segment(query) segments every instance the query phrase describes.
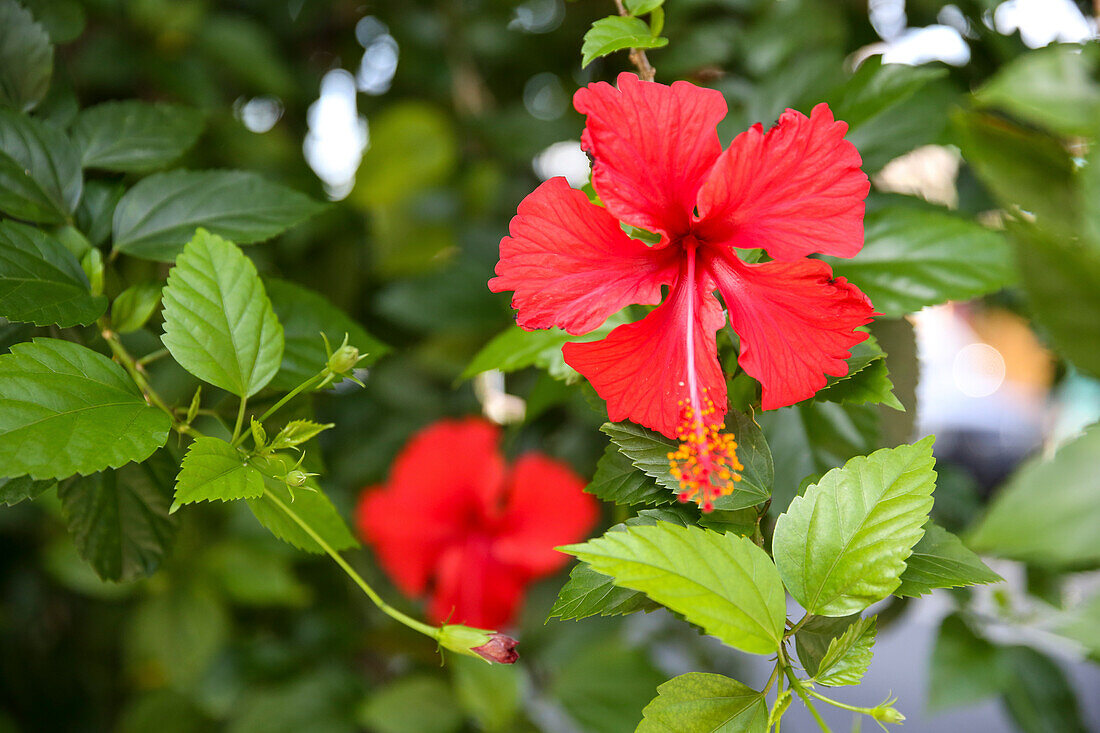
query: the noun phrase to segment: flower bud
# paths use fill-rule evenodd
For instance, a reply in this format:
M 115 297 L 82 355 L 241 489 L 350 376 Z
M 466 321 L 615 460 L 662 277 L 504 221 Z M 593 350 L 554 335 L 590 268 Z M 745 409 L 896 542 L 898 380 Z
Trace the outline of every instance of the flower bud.
M 454 652 L 484 659 L 489 663 L 513 664 L 519 656 L 515 649 L 518 640 L 498 632 L 461 625 L 444 624 L 439 630 L 438 639 L 440 646 Z
M 293 469 L 286 474 L 285 478 L 285 482 L 288 486 L 296 488 L 304 486 L 311 474 L 304 472 L 299 469 Z
M 351 371 L 360 360 L 360 352 L 356 347 L 348 345 L 343 345 L 335 351 L 328 361 L 328 367 L 331 372 L 337 374 L 345 374 Z
M 898 698 L 893 698 L 887 700 L 871 710 L 870 715 L 876 720 L 882 723 L 893 724 L 900 724 L 907 718 L 891 704 Z

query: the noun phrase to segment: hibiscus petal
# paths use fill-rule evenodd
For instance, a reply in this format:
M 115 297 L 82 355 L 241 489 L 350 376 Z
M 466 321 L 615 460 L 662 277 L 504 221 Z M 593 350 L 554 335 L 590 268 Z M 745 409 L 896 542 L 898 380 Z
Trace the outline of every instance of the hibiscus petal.
M 848 124 L 835 120 L 826 103 L 815 106 L 809 118 L 792 109 L 782 113 L 777 125 L 765 134 L 759 124 L 739 135 L 721 155 L 699 193 L 697 234 L 711 241 L 722 241 L 739 248 L 764 248 L 774 259 L 791 260 L 816 252 L 844 257 L 854 256 L 863 246 L 864 201 L 869 190 L 869 180 L 860 168 L 862 160 L 854 145 L 843 139 Z
M 618 89 L 604 82 L 594 83 L 577 91 L 574 97 L 574 107 L 588 118 L 581 145 L 594 157 L 592 183 L 608 210 L 618 218 L 633 225 L 675 237 L 687 232 L 699 188 L 721 151 L 715 125 L 726 115 L 727 106 L 721 93 L 680 81 L 669 86 L 641 80 L 632 73 L 621 73 L 617 79 Z
M 510 236 L 502 239 L 496 277 L 488 282 L 492 292 L 516 291 L 512 301 L 520 327 L 530 330 L 558 326 L 574 334 L 584 334 L 597 328 L 611 315 L 632 303 L 655 304 L 661 300 L 661 285 L 670 282 L 676 271 L 670 267 L 670 254 L 664 250 L 651 248 L 625 234 L 616 219 L 604 209 L 589 202 L 585 193 L 570 188 L 565 178 L 547 180 L 524 199 L 510 225 Z
M 748 265 L 732 256 L 715 256 L 707 264 L 725 300 L 731 323 L 741 340 L 740 366 L 762 384 L 762 409 L 774 409 L 809 398 L 826 384 L 826 375 L 842 376 L 847 374 L 850 348 L 866 339 L 867 333 L 853 329 L 870 322 L 875 314 L 867 296 L 843 278 L 832 279 L 832 269 L 822 261 L 809 259 Z
M 504 562 L 524 568 L 534 576 L 547 574 L 559 569 L 569 557 L 553 549 L 557 546 L 582 541 L 598 518 L 597 500 L 583 492 L 585 482 L 565 464 L 537 454 L 527 454 L 518 459 L 505 482 L 508 498 L 501 524 L 501 531 L 493 541 L 493 554 Z
M 429 619 L 434 623 L 455 623 L 494 630 L 498 630 L 511 624 L 522 600 L 529 578 L 519 570 L 508 566 L 493 557 L 488 544 L 483 540 L 449 548 L 441 557 L 438 564 L 436 580 L 428 610 Z
M 717 358 L 715 333 L 724 323 L 721 307 L 711 293 L 714 287 L 708 277 L 691 287 L 681 276 L 664 303 L 638 322 L 617 327 L 603 340 L 587 343 L 567 343 L 563 348 L 565 361 L 589 380 L 597 392 L 607 403 L 609 419 L 613 421 L 629 420 L 658 431 L 669 437 L 675 437 L 683 412 L 681 404 L 689 399 L 687 371 L 687 333 L 690 322 L 693 335 L 696 378 L 700 389 L 723 415 L 726 407 L 726 386 Z M 694 318 L 689 319 L 689 304 L 694 297 Z
M 371 546 L 385 571 L 406 594 L 415 595 L 423 593 L 441 555 L 451 545 L 464 542 L 471 530 L 482 527 L 494 513 L 503 487 L 504 465 L 497 448 L 499 429 L 486 421 L 478 419 L 440 421 L 417 434 L 396 457 L 388 484 L 364 491 L 357 508 L 356 520 L 360 533 Z

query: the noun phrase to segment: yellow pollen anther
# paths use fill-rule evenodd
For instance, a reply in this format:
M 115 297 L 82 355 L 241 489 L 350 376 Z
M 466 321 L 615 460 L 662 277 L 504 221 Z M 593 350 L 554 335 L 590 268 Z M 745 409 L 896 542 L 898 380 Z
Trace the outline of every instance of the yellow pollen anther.
M 724 423 L 707 424 L 705 418 L 715 413 L 714 407 L 708 401 L 698 417 L 689 402 L 684 407 L 684 418 L 677 433 L 680 443 L 675 452 L 669 452 L 670 473 L 678 482 L 681 490 L 677 497 L 683 502 L 696 501 L 704 512 L 713 511 L 715 500 L 734 491 L 736 482 L 742 479 L 738 472 L 744 469 L 736 455 L 736 443 L 733 435 L 724 432 Z

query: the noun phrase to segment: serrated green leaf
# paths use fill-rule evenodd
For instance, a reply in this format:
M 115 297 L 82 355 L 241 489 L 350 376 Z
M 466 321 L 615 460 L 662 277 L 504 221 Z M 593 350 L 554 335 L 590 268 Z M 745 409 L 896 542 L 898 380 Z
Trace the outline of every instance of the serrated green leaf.
M 778 518 L 772 543 L 775 561 L 787 590 L 810 614 L 841 617 L 864 609 L 895 591 L 912 548 L 921 537 L 931 507 L 935 478 L 932 436 L 917 443 L 879 451 L 849 460 L 842 468 L 832 470 L 792 501 L 788 511 Z
M 643 719 L 635 733 L 764 733 L 769 713 L 763 694 L 737 681 L 719 674 L 692 672 L 671 679 L 657 688 L 658 695 L 643 709 Z
M 1077 439 L 1060 447 L 1052 458 L 1037 457 L 1025 462 L 1001 488 L 975 529 L 968 537 L 968 545 L 978 551 L 1048 565 L 1073 565 L 1100 560 L 1100 483 L 1095 462 L 1100 452 L 1100 424 L 1093 424 Z
M 169 274 L 163 293 L 164 334 L 162 340 L 176 361 L 188 371 L 203 380 L 241 397 L 251 396 L 268 384 L 278 371 L 283 352 L 283 331 L 253 264 L 234 244 L 201 229 L 187 245 Z
M 16 218 L 35 223 L 64 223 L 74 211 L 81 197 L 83 183 L 77 151 L 63 133 L 39 120 L 0 108 L 0 211 Z
M 266 467 L 256 462 L 256 466 L 264 475 L 265 491 L 261 497 L 246 500 L 256 519 L 278 538 L 302 550 L 317 554 L 324 554 L 324 549 L 286 512 L 287 508 L 305 522 L 333 549 L 340 550 L 357 547 L 358 543 L 333 505 L 313 480 L 291 493 L 282 479 L 295 463 L 289 456 L 275 454 Z
M 27 499 L 33 500 L 43 493 L 56 485 L 56 480 L 46 480 L 36 481 L 26 475 L 12 478 L 0 478 L 0 503 L 11 506 Z
M 174 506 L 184 505 L 196 502 L 217 500 L 226 501 L 258 497 L 263 494 L 264 486 L 263 474 L 253 466 L 244 453 L 223 440 L 209 437 L 199 437 L 190 446 L 176 478 Z
M 927 706 L 930 712 L 937 712 L 948 708 L 974 704 L 1005 690 L 1010 672 L 1004 650 L 977 636 L 972 631 L 958 613 L 947 616 L 942 622 L 932 651 L 929 669 Z
M 845 277 L 860 288 L 871 300 L 876 310 L 889 317 L 897 317 L 950 300 L 964 300 L 998 290 L 1012 283 L 1016 277 L 1010 246 L 1002 233 L 990 230 L 972 221 L 943 212 L 903 207 L 890 207 L 867 215 L 865 226 L 865 246 L 855 257 L 849 259 L 825 258 L 833 268 L 835 275 Z
M 1023 284 L 1033 316 L 1046 330 L 1060 353 L 1082 370 L 1100 378 L 1100 290 L 1095 286 L 1100 280 L 1100 246 L 1020 225 L 1011 227 Z
M 668 42 L 667 38 L 653 36 L 649 25 L 640 19 L 632 17 L 610 16 L 594 22 L 585 35 L 582 46 L 582 68 L 587 66 L 595 59 L 623 49 L 633 48 L 646 49 L 664 47 Z
M 876 635 L 876 615 L 854 621 L 840 636 L 833 638 L 812 674 L 815 682 L 830 686 L 858 685 L 871 662 Z
M 929 522 L 925 527 L 925 533 L 919 542 L 914 546 L 912 555 L 906 561 L 906 569 L 901 576 L 901 583 L 893 594 L 900 596 L 918 596 L 930 593 L 933 589 L 966 586 L 999 582 L 1002 578 L 985 565 L 979 557 L 965 546 L 959 538 L 936 524 Z
M 870 363 L 851 378 L 840 381 L 823 389 L 814 396 L 815 400 L 854 404 L 881 404 L 904 413 L 905 408 L 893 392 L 894 385 L 889 375 L 889 371 L 885 359 L 879 359 Z
M 572 545 L 561 549 L 589 563 L 597 572 L 613 577 L 616 585 L 641 591 L 729 645 L 750 653 L 769 654 L 775 651 L 782 636 L 785 617 L 785 605 L 782 585 L 771 559 L 748 538 L 662 522 L 652 526 L 628 527 L 580 545 Z
M 840 637 L 854 624 L 860 620 L 860 613 L 839 617 L 813 616 L 799 628 L 794 637 L 796 651 L 800 662 L 808 675 L 812 677 L 817 673 L 820 664 L 833 641 Z
M 158 169 L 172 162 L 194 145 L 202 131 L 204 118 L 198 111 L 184 106 L 162 103 L 152 104 L 134 100 L 103 103 L 81 111 L 72 128 L 73 142 L 81 152 L 83 167 L 127 173 L 142 173 Z
M 608 435 L 614 445 L 640 470 L 674 495 L 679 491 L 679 483 L 670 475 L 668 454 L 676 449 L 675 442 L 652 430 L 626 421 L 618 423 L 604 423 L 599 430 Z
M 1034 123 L 1064 135 L 1093 136 L 1096 132 L 1096 122 L 1100 114 L 1100 88 L 1092 78 L 1095 67 L 1093 56 L 1082 52 L 1081 47 L 1074 45 L 1051 45 L 1019 55 L 1001 68 L 972 96 L 979 105 L 1006 110 L 1022 120 Z
M 594 570 L 586 563 L 580 562 L 571 570 L 569 579 L 562 588 L 549 614 L 549 618 L 558 617 L 564 620 L 577 620 L 595 615 L 609 616 L 630 614 L 640 610 L 649 611 L 661 607 L 650 600 L 642 592 L 616 586 L 611 578 Z M 642 510 L 623 524 L 616 525 L 608 531 L 622 531 L 628 526 L 651 526 L 662 520 L 685 526 L 689 525 L 681 514 L 670 509 Z
M 591 482 L 585 487 L 584 491 L 606 501 L 625 506 L 640 504 L 659 506 L 673 503 L 676 499 L 674 494 L 666 488 L 656 484 L 654 480 L 636 468 L 629 458 L 619 451 L 615 444 L 611 443 L 605 449 L 604 454 L 597 463 L 596 472 Z
M 358 364 L 364 368 L 369 367 L 392 349 L 368 333 L 364 328 L 318 293 L 284 280 L 266 278 L 265 284 L 275 312 L 283 326 L 285 345 L 281 366 L 270 386 L 275 389 L 289 391 L 317 373 L 325 366 L 327 359 L 321 333 L 325 334 L 334 350 L 348 336 L 349 344 L 368 356 Z
M 630 14 L 636 16 L 644 15 L 663 5 L 664 0 L 624 0 L 624 5 Z
M 16 476 L 26 474 L 36 479 L 65 478 L 77 473 L 86 475 L 133 461 L 143 461 L 166 442 L 171 423 L 166 413 L 149 406 L 122 368 L 102 355 L 74 343 L 40 337 L 29 343 L 14 344 L 11 353 L 0 357 L 0 471 Z
M 30 13 L 14 0 L 0 0 L 0 106 L 13 108 L 24 113 L 34 108 L 47 94 L 52 76 L 54 50 L 49 37 L 43 27 L 37 23 Z
M 142 463 L 133 463 L 116 470 L 108 470 L 85 477 L 74 477 L 59 484 L 58 493 L 67 526 L 79 553 L 103 580 L 128 581 L 152 574 L 160 565 L 175 538 L 176 524 L 168 513 L 175 462 L 166 451 L 159 451 Z
M 114 249 L 136 257 L 171 262 L 199 227 L 240 244 L 250 244 L 268 239 L 320 212 L 325 207 L 301 193 L 268 181 L 254 173 L 239 171 L 193 171 L 180 170 L 152 175 L 140 181 L 123 196 L 115 210 L 113 222 Z
M 333 427 L 333 423 L 323 424 L 308 420 L 301 419 L 288 422 L 280 431 L 273 440 L 271 444 L 271 450 L 284 450 L 305 443 L 322 432 Z
M 107 299 L 101 295 L 91 295 L 87 278 L 78 261 L 60 242 L 33 227 L 4 220 L 0 225 L 0 315 L 11 321 L 33 323 L 40 326 L 56 324 L 62 327 L 91 324 L 107 309 Z
M 162 293 L 162 284 L 154 281 L 146 281 L 131 286 L 120 293 L 113 302 L 111 308 L 111 328 L 118 333 L 128 333 L 140 330 L 156 311 L 160 304 Z

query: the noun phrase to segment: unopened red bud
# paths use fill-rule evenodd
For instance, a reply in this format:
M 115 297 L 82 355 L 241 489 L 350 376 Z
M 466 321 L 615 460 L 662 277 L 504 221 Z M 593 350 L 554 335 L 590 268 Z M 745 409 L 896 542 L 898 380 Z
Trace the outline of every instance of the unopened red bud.
M 502 633 L 493 633 L 488 642 L 471 650 L 488 661 L 503 664 L 514 664 L 520 656 L 515 649 L 519 641 Z
M 456 653 L 479 657 L 490 663 L 513 664 L 519 656 L 515 649 L 518 641 L 499 632 L 460 625 L 447 624 L 440 627 L 437 638 L 441 646 Z

